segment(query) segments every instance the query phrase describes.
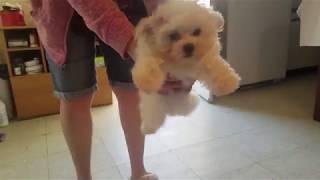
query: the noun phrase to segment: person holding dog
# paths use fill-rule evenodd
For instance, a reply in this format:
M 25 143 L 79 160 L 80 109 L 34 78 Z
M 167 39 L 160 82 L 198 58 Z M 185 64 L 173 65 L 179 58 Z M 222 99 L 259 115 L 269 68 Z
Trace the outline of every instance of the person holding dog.
M 95 57 L 95 38 L 98 37 L 104 44 L 102 45 L 103 51 L 108 60 L 106 64 L 108 71 L 108 76 L 119 104 L 119 111 L 122 125 L 126 139 L 131 165 L 132 180 L 154 180 L 158 179 L 156 175 L 146 171 L 143 160 L 145 138 L 140 131 L 140 118 L 138 106 L 139 100 L 137 91 L 133 85 L 131 75 L 131 68 L 134 62 L 134 52 L 135 48 L 134 37 L 134 27 L 141 19 L 154 10 L 159 3 L 164 0 L 64 0 L 57 1 L 55 0 L 31 0 L 32 6 L 32 15 L 38 31 L 41 40 L 48 54 L 48 62 L 54 82 L 55 93 L 60 100 L 60 106 L 61 122 L 66 141 L 70 150 L 75 167 L 78 180 L 89 180 L 92 178 L 90 165 L 92 141 L 92 120 L 90 108 L 93 97 L 96 90 L 95 67 L 94 61 Z M 170 81 L 164 86 L 162 91 L 173 89 L 184 89 L 180 82 Z

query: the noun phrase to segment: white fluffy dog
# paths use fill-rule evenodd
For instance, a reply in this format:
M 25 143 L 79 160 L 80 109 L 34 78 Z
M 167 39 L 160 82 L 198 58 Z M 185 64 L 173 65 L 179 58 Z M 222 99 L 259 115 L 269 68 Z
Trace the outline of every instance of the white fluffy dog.
M 234 92 L 239 86 L 240 77 L 235 72 L 222 58 L 220 55 L 221 48 L 219 40 L 218 33 L 223 30 L 224 20 L 222 16 L 219 12 L 205 8 L 190 0 L 170 0 L 158 7 L 153 15 L 142 20 L 139 24 L 136 31 L 137 49 L 136 53 L 137 59 L 136 63 L 132 71 L 134 82 L 140 91 L 140 107 L 142 123 L 141 129 L 143 133 L 148 134 L 154 133 L 160 128 L 167 116 L 184 115 L 188 115 L 194 110 L 198 103 L 198 98 L 188 93 L 182 93 L 173 92 L 166 95 L 162 95 L 158 93 L 165 81 L 168 74 L 169 74 L 186 83 L 191 80 L 198 80 L 205 84 L 215 95 L 219 96 L 228 94 Z

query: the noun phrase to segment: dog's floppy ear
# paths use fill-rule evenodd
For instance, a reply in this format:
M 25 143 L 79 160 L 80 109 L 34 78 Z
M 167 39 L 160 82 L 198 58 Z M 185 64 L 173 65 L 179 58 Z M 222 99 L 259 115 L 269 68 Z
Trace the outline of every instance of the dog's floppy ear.
M 219 32 L 223 31 L 224 27 L 224 19 L 221 13 L 217 11 L 211 10 L 210 13 L 216 25 L 217 31 L 218 32 Z
M 151 16 L 142 19 L 137 26 L 136 31 L 136 37 L 149 37 L 153 35 L 155 30 L 165 23 L 164 18 L 162 17 Z

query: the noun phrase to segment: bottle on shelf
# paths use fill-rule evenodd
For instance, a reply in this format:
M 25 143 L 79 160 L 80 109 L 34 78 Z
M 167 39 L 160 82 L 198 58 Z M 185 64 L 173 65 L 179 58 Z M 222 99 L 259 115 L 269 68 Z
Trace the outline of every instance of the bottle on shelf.
M 19 66 L 15 67 L 14 68 L 14 73 L 17 77 L 18 76 L 22 75 L 22 71 L 21 67 L 17 67 Z
M 14 74 L 17 76 L 24 75 L 25 73 L 25 67 L 24 62 L 22 58 L 17 58 L 15 59 L 14 60 Z
M 39 47 L 39 44 L 37 42 L 37 37 L 35 32 L 31 32 L 29 35 L 29 44 L 31 48 Z

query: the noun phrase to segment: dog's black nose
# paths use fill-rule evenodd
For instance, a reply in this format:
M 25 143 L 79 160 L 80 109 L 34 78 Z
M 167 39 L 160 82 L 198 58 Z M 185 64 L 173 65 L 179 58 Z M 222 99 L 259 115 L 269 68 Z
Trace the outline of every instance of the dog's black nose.
M 187 58 L 188 57 L 192 56 L 192 55 L 194 51 L 195 47 L 192 43 L 187 43 L 189 44 L 185 44 L 183 47 L 183 50 Z

